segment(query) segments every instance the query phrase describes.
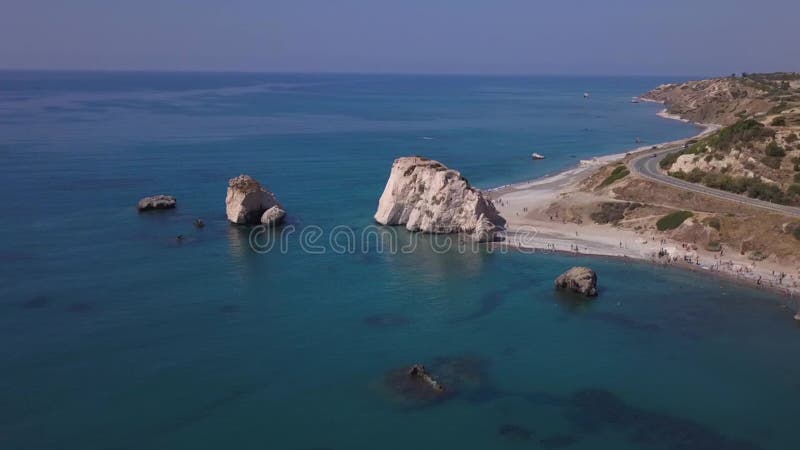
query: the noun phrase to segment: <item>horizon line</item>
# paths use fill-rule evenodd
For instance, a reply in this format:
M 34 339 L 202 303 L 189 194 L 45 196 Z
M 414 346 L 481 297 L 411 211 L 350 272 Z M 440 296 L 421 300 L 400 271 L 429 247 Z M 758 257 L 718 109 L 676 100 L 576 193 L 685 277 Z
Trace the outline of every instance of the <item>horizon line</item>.
M 58 72 L 73 73 L 153 73 L 176 74 L 237 74 L 312 75 L 383 75 L 406 76 L 455 76 L 476 77 L 480 76 L 495 77 L 525 77 L 548 76 L 575 77 L 689 77 L 715 78 L 728 76 L 732 74 L 700 75 L 653 73 L 576 73 L 554 72 L 510 72 L 506 73 L 498 72 L 454 72 L 368 71 L 331 71 L 321 70 L 317 71 L 303 70 L 257 70 L 235 69 L 144 69 L 110 68 L 6 68 L 0 67 L 0 72 L 45 72 L 54 73 Z M 793 71 L 757 72 L 746 72 L 751 74 L 764 73 L 797 73 Z M 737 76 L 744 72 L 734 72 Z

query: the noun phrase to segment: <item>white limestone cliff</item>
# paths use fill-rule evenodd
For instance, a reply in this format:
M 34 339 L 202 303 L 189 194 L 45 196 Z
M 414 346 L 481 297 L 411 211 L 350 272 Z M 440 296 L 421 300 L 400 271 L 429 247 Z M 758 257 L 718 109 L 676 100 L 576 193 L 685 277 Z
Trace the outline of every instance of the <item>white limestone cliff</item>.
M 407 230 L 434 233 L 467 233 L 474 239 L 482 242 L 496 240 L 499 232 L 505 225 L 505 220 L 501 217 L 492 203 L 477 189 L 471 186 L 459 172 L 448 168 L 439 162 L 418 156 L 399 158 L 395 160 L 387 183 L 379 202 L 378 209 L 374 217 L 377 222 L 384 225 L 405 225 Z

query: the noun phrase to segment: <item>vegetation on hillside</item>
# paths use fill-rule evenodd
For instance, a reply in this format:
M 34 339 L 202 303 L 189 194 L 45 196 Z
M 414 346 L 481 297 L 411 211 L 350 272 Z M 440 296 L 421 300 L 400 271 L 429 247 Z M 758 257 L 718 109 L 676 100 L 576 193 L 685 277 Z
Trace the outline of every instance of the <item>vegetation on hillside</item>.
M 778 185 L 764 182 L 755 177 L 737 176 L 713 172 L 705 172 L 696 168 L 689 172 L 669 172 L 671 176 L 691 182 L 704 184 L 709 187 L 739 194 L 745 194 L 749 197 L 780 204 L 793 205 L 800 205 L 800 184 L 793 184 L 784 192 Z
M 603 180 L 597 188 L 602 188 L 607 186 L 611 184 L 620 179 L 621 179 L 630 174 L 629 171 L 625 165 L 620 165 L 613 170 L 610 175 Z
M 692 211 L 677 211 L 666 215 L 660 219 L 656 222 L 656 226 L 659 231 L 665 231 L 674 229 L 680 226 L 687 219 L 693 216 Z

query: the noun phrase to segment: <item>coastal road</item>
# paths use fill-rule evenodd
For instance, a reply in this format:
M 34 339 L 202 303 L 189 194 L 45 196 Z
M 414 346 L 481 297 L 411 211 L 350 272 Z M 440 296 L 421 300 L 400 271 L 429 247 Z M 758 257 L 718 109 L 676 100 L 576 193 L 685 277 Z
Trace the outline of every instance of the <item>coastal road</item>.
M 685 141 L 678 141 L 656 149 L 644 151 L 629 161 L 628 166 L 633 173 L 652 181 L 681 189 L 704 194 L 722 199 L 731 201 L 794 217 L 800 217 L 800 208 L 777 204 L 745 196 L 708 187 L 697 183 L 693 183 L 675 178 L 668 175 L 660 170 L 659 162 L 669 153 L 681 150 Z

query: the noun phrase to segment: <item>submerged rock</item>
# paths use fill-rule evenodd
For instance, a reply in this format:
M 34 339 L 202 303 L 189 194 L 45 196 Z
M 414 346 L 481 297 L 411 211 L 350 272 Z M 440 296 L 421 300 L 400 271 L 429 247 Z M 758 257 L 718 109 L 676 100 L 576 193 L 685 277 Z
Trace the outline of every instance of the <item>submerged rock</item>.
M 157 210 L 164 209 L 171 209 L 176 207 L 176 201 L 175 197 L 167 195 L 155 195 L 143 198 L 138 203 L 136 208 L 140 211 Z
M 417 378 L 426 383 L 431 388 L 436 391 L 445 391 L 444 387 L 435 379 L 430 375 L 422 364 L 415 364 L 408 370 L 408 375 L 412 377 Z
M 270 226 L 274 226 L 278 225 L 282 222 L 286 215 L 286 213 L 281 207 L 276 205 L 266 210 L 261 217 L 260 221 L 262 225 Z
M 563 289 L 567 289 L 588 296 L 597 296 L 597 287 L 596 289 L 597 278 L 596 273 L 590 268 L 577 266 L 570 269 L 558 277 L 555 281 L 556 288 Z
M 439 162 L 422 157 L 400 157 L 394 161 L 391 172 L 374 217 L 377 222 L 384 225 L 404 225 L 410 231 L 420 231 L 430 233 L 466 233 L 479 242 L 492 241 L 498 238 L 498 231 L 502 230 L 506 222 L 499 214 L 492 203 L 477 189 L 471 186 L 459 172 L 449 169 Z
M 274 194 L 266 189 L 257 181 L 248 175 L 241 175 L 230 180 L 226 198 L 226 211 L 228 220 L 233 223 L 240 224 L 256 224 L 260 223 L 263 215 L 267 210 L 275 206 L 281 207 Z
M 533 431 L 523 426 L 514 424 L 507 424 L 498 428 L 498 435 L 505 438 L 518 441 L 529 441 L 535 434 Z

